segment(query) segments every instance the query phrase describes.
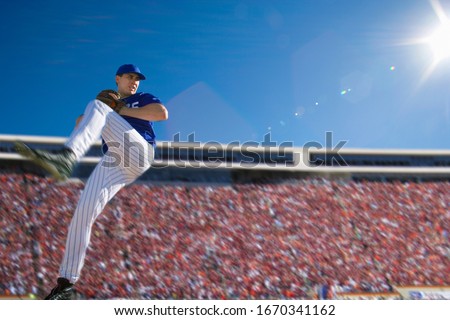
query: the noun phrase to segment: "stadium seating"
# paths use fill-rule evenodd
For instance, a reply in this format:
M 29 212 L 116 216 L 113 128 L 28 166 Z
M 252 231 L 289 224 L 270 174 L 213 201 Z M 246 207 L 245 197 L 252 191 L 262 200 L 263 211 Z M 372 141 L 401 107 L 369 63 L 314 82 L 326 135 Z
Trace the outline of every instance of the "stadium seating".
M 341 292 L 390 292 L 394 285 L 450 285 L 449 246 L 450 214 L 450 182 L 432 182 L 422 183 L 333 181 L 315 178 L 280 183 L 212 185 L 136 184 L 126 187 L 113 199 L 95 223 L 84 269 L 76 287 L 81 299 L 294 299 L 317 298 L 317 288 L 329 287 L 329 296 Z M 64 248 L 68 225 L 83 186 L 82 182 L 57 184 L 50 179 L 32 175 L 5 172 L 0 174 L 0 295 L 43 294 L 54 285 Z

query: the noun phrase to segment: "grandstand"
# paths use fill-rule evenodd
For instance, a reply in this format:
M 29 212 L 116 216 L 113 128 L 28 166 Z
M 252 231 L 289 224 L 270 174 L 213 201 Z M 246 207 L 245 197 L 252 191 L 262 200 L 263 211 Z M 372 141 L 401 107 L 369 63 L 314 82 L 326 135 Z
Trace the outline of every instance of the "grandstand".
M 77 287 L 80 298 L 95 299 L 129 298 L 174 299 L 237 299 L 382 298 L 447 297 L 450 283 L 449 209 L 450 205 L 450 150 L 378 150 L 344 149 L 338 153 L 324 149 L 244 145 L 197 144 L 188 142 L 158 142 L 155 165 L 136 183 L 124 189 L 112 200 L 94 226 L 92 240 L 82 277 Z M 56 183 L 37 168 L 14 152 L 12 142 L 19 139 L 34 146 L 51 150 L 60 148 L 66 138 L 0 135 L 0 215 L 0 297 L 41 295 L 52 286 L 63 251 L 67 227 L 86 178 L 101 157 L 101 143 L 95 144 L 81 162 L 70 183 Z

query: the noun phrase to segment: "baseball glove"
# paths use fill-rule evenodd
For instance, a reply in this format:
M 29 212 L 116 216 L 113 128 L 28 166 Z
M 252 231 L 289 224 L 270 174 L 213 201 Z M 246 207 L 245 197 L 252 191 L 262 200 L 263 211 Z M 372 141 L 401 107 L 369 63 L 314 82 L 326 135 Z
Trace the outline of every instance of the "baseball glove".
M 117 92 L 113 90 L 109 89 L 101 91 L 97 96 L 96 99 L 101 101 L 106 104 L 110 107 L 116 112 L 119 113 L 122 108 L 126 106 L 125 102 L 121 100 L 120 99 L 120 94 Z

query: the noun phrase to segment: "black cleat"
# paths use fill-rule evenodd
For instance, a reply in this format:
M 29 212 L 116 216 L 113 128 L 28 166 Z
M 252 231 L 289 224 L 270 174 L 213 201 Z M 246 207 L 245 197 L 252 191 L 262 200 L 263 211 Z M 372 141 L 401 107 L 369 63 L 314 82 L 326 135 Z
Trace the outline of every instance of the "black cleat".
M 58 278 L 57 281 L 58 285 L 51 290 L 50 295 L 46 296 L 44 300 L 71 300 L 73 292 L 73 284 L 70 283 L 67 279 L 63 278 Z
M 75 154 L 69 149 L 63 149 L 60 151 L 54 153 L 44 150 L 33 149 L 24 143 L 17 140 L 14 144 L 15 150 L 21 155 L 32 160 L 36 164 L 47 171 L 56 179 L 60 181 L 66 180 L 71 175 L 76 159 Z

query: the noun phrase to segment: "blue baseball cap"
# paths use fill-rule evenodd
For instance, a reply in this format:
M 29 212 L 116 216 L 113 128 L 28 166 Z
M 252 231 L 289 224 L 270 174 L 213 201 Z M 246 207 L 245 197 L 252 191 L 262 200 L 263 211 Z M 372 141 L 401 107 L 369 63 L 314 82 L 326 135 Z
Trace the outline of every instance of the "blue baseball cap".
M 134 73 L 138 75 L 140 79 L 140 80 L 144 80 L 147 78 L 141 72 L 139 68 L 136 66 L 132 64 L 125 64 L 121 66 L 117 69 L 116 75 L 121 75 L 127 73 Z

